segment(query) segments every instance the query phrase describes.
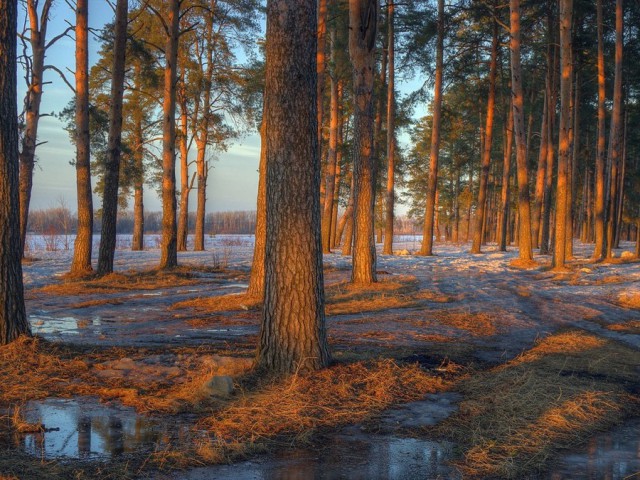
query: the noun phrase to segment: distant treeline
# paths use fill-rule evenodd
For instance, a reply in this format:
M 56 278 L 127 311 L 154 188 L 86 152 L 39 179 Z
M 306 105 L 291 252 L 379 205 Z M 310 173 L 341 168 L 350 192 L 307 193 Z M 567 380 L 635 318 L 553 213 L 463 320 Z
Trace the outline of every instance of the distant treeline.
M 77 219 L 74 213 L 64 206 L 60 206 L 42 210 L 34 210 L 30 212 L 28 226 L 29 233 L 47 235 L 68 235 L 75 234 L 77 226 Z M 220 212 L 208 213 L 205 218 L 205 231 L 209 234 L 253 234 L 255 229 L 256 211 L 232 211 L 230 212 Z M 160 233 L 162 226 L 162 212 L 146 212 L 144 216 L 144 227 L 145 233 Z M 133 212 L 128 211 L 118 213 L 117 226 L 117 234 L 132 234 L 134 225 Z M 189 213 L 189 232 L 193 231 L 195 227 L 195 213 Z M 94 222 L 94 233 L 99 234 L 101 229 L 100 216 L 97 215 Z
M 77 217 L 64 205 L 41 210 L 34 210 L 29 213 L 28 232 L 33 234 L 48 235 L 70 235 L 75 234 L 77 226 Z M 230 211 L 208 213 L 205 218 L 205 231 L 209 234 L 253 234 L 255 230 L 256 211 Z M 397 235 L 421 233 L 421 227 L 416 225 L 414 221 L 405 216 L 397 216 L 395 220 L 395 231 Z M 144 216 L 144 225 L 145 233 L 160 233 L 162 226 L 162 212 L 146 212 Z M 133 212 L 128 211 L 118 213 L 117 226 L 117 234 L 132 234 L 134 225 Z M 195 213 L 189 213 L 189 232 L 193 232 L 195 225 Z M 99 234 L 101 229 L 100 216 L 97 214 L 94 224 L 94 233 Z

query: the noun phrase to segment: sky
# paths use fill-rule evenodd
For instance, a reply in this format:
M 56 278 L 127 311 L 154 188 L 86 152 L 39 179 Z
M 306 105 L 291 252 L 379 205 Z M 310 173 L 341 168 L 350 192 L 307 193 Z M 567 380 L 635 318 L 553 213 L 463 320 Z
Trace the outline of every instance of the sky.
M 60 206 L 62 201 L 72 212 L 77 210 L 75 167 L 69 163 L 75 158 L 75 149 L 61 121 L 48 114 L 60 112 L 73 97 L 73 93 L 53 70 L 45 71 L 41 109 L 41 114 L 47 114 L 40 119 L 38 130 L 38 143 L 45 142 L 36 149 L 37 162 L 35 170 L 31 208 L 35 210 Z M 221 152 L 216 155 L 217 159 L 212 164 L 207 191 L 206 211 L 255 210 L 257 192 L 260 140 L 257 132 L 237 139 L 227 152 Z M 66 73 L 69 80 L 73 83 L 73 71 L 75 67 L 75 44 L 72 38 L 64 37 L 48 50 L 45 63 L 54 65 Z M 55 0 L 47 33 L 49 39 L 61 33 L 70 24 L 75 24 L 74 12 L 63 0 Z M 89 5 L 89 28 L 100 29 L 113 18 L 113 11 L 105 0 L 90 0 Z M 150 211 L 161 211 L 161 203 L 155 189 L 146 186 L 145 197 L 145 210 Z M 18 109 L 21 110 L 26 88 L 24 72 L 18 71 Z M 90 37 L 90 64 L 97 62 L 99 43 L 95 38 Z M 195 210 L 195 188 L 191 193 L 190 210 Z M 19 31 L 24 22 L 24 12 L 21 7 L 19 22 Z M 101 199 L 94 194 L 94 205 L 100 209 Z M 177 163 L 177 180 L 180 174 Z M 134 207 L 131 200 L 129 207 Z
M 75 157 L 75 149 L 61 121 L 54 115 L 46 115 L 41 118 L 38 129 L 38 142 L 43 144 L 37 146 L 31 209 L 36 210 L 66 205 L 72 212 L 77 210 L 75 167 L 70 163 Z M 256 206 L 260 144 L 259 135 L 255 132 L 244 136 L 234 141 L 226 152 L 217 152 L 208 177 L 206 212 L 244 210 L 255 210 Z M 45 71 L 41 110 L 41 114 L 58 114 L 73 98 L 73 93 L 53 70 Z M 75 44 L 72 38 L 64 37 L 47 51 L 46 64 L 52 64 L 67 74 L 67 78 L 73 83 L 73 71 L 75 67 Z M 50 39 L 63 32 L 68 25 L 75 24 L 74 11 L 62 0 L 55 0 L 46 37 Z M 114 18 L 113 11 L 106 0 L 90 0 L 89 5 L 89 28 L 99 29 Z M 145 186 L 144 202 L 146 211 L 160 211 L 162 205 L 155 188 Z M 421 79 L 400 79 L 396 82 L 400 93 L 414 90 L 419 87 Z M 26 89 L 24 72 L 18 71 L 18 108 L 20 112 Z M 90 35 L 90 63 L 94 64 L 98 59 L 99 41 Z M 195 210 L 196 189 L 192 189 L 190 200 L 190 211 Z M 406 213 L 406 206 L 396 202 L 396 213 Z M 94 208 L 101 208 L 101 199 L 94 193 Z M 24 10 L 20 8 L 19 31 L 24 20 Z M 180 178 L 180 162 L 176 162 L 176 180 Z M 400 144 L 407 143 L 407 134 L 400 134 Z M 129 203 L 129 209 L 133 208 L 132 199 Z M 191 151 L 190 155 L 194 156 L 196 151 Z

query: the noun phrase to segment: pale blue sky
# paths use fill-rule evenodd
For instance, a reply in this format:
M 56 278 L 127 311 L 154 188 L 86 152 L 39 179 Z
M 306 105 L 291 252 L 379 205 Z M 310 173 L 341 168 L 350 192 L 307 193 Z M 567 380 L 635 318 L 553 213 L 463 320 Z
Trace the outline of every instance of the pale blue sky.
M 68 163 L 75 157 L 75 150 L 61 122 L 53 116 L 46 116 L 40 119 L 37 142 L 48 142 L 36 148 L 37 163 L 34 175 L 32 209 L 45 209 L 57 205 L 62 198 L 71 210 L 76 211 L 75 168 Z M 255 210 L 260 143 L 258 135 L 249 135 L 240 139 L 226 152 L 219 153 L 210 173 L 207 194 L 207 211 Z M 61 112 L 74 95 L 54 71 L 48 70 L 45 75 L 43 89 L 41 113 Z M 75 64 L 75 46 L 72 38 L 63 38 L 49 49 L 46 63 L 54 65 L 65 72 L 72 83 Z M 50 39 L 62 32 L 68 26 L 67 22 L 75 24 L 74 13 L 63 0 L 55 0 L 47 35 Z M 89 23 L 91 28 L 100 28 L 113 18 L 113 11 L 105 0 L 90 0 L 89 5 Z M 148 211 L 161 210 L 161 203 L 154 189 L 147 187 L 145 194 L 145 206 Z M 21 111 L 26 86 L 23 72 L 18 72 L 18 107 Z M 90 63 L 97 61 L 98 42 L 90 37 Z M 23 25 L 24 11 L 20 8 L 19 30 Z M 195 192 L 193 190 L 190 210 L 195 210 Z M 100 208 L 100 199 L 94 195 L 95 207 Z M 179 169 L 176 176 L 179 180 Z

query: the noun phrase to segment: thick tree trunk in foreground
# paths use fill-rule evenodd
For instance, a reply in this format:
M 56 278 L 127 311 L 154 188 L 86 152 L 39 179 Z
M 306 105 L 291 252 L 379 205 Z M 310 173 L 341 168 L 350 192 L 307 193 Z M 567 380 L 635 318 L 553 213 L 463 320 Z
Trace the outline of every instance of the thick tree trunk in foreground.
M 177 266 L 176 188 L 175 169 L 175 153 L 176 131 L 175 121 L 177 65 L 179 29 L 180 0 L 170 0 L 168 9 L 167 28 L 168 26 L 165 51 L 166 59 L 164 78 L 163 125 L 163 148 L 162 163 L 163 167 L 162 184 L 162 201 L 163 209 L 161 255 L 159 269 L 169 269 Z
M 615 68 L 613 102 L 609 143 L 610 184 L 609 203 L 608 212 L 606 220 L 606 258 L 612 258 L 615 238 L 615 230 L 617 225 L 618 177 L 620 169 L 620 161 L 622 150 L 622 72 L 623 46 L 623 4 L 622 0 L 616 0 L 616 31 L 615 54 Z
M 19 161 L 18 148 L 18 133 L 16 95 L 16 80 L 17 0 L 4 1 L 0 16 L 0 117 L 2 121 L 0 132 L 0 345 L 9 344 L 21 335 L 31 335 L 30 327 L 26 316 L 24 300 L 21 259 L 21 251 L 18 208 L 19 203 L 18 180 Z
M 439 149 L 440 147 L 440 134 L 442 102 L 443 60 L 444 26 L 444 0 L 438 0 L 438 16 L 437 35 L 435 80 L 433 104 L 432 129 L 429 172 L 423 233 L 423 237 L 420 254 L 429 256 L 433 255 L 434 220 L 437 183 Z
M 595 197 L 594 208 L 595 220 L 594 224 L 595 236 L 595 244 L 593 256 L 594 260 L 598 261 L 603 259 L 606 253 L 605 248 L 605 147 L 606 143 L 605 134 L 605 120 L 606 116 L 605 105 L 606 98 L 605 81 L 604 48 L 603 41 L 603 23 L 602 0 L 597 0 L 597 25 L 598 47 L 597 61 L 598 73 L 597 143 L 595 174 Z
M 114 52 L 112 73 L 111 98 L 107 160 L 105 166 L 101 235 L 97 270 L 99 275 L 104 275 L 113 272 L 113 266 L 116 244 L 116 231 L 118 200 L 119 176 L 121 152 L 122 113 L 125 67 L 125 55 L 127 36 L 128 0 L 117 0 L 114 39 Z
M 265 88 L 266 154 L 267 176 L 267 225 L 265 271 L 265 291 L 261 332 L 256 364 L 257 368 L 275 373 L 284 374 L 327 367 L 329 360 L 325 326 L 319 195 L 320 167 L 317 130 L 316 49 L 316 0 L 269 0 L 267 9 L 266 84 Z
M 373 133 L 374 129 L 373 92 L 374 88 L 375 42 L 377 28 L 378 0 L 349 0 L 349 50 L 353 68 L 354 98 L 354 130 L 353 134 L 354 152 L 354 189 L 353 193 L 354 199 L 353 227 L 354 233 L 352 280 L 354 284 L 366 285 L 376 281 L 376 256 L 374 236 L 375 168 L 375 159 L 373 155 L 374 143 Z
M 533 260 L 531 234 L 531 221 L 528 176 L 526 153 L 526 143 L 524 125 L 524 112 L 521 67 L 520 38 L 520 0 L 510 0 L 511 34 L 510 46 L 511 56 L 512 90 L 514 117 L 514 131 L 516 143 L 516 157 L 518 188 L 519 241 L 519 258 L 521 262 L 529 263 Z
M 393 252 L 395 193 L 395 113 L 395 42 L 394 19 L 394 1 L 390 0 L 388 4 L 388 13 L 387 17 L 388 29 L 388 74 L 387 97 L 387 178 L 385 206 L 385 224 L 384 243 L 382 253 L 390 256 Z
M 88 46 L 88 0 L 77 0 L 76 9 L 76 70 L 75 74 L 76 86 L 76 108 L 75 112 L 76 128 L 76 166 L 77 206 L 78 225 L 74 246 L 73 258 L 70 270 L 72 274 L 82 274 L 90 272 L 92 268 L 91 262 L 93 238 L 93 208 L 90 163 L 89 104 L 89 69 Z
M 571 121 L 571 87 L 573 75 L 571 47 L 572 49 L 571 31 L 573 0 L 560 0 L 560 42 L 561 64 L 560 98 L 561 102 L 558 159 L 558 168 L 556 194 L 555 243 L 553 258 L 553 269 L 565 269 L 567 233 L 566 224 L 570 209 L 568 204 L 569 172 L 571 141 L 570 137 Z
M 490 167 L 492 145 L 495 104 L 495 98 L 497 63 L 498 45 L 499 40 L 497 23 L 494 20 L 490 62 L 489 83 L 489 89 L 487 105 L 487 110 L 484 148 L 482 152 L 481 169 L 480 173 L 478 197 L 474 232 L 471 253 L 476 254 L 481 253 L 481 247 L 483 239 L 483 228 L 486 218 L 486 209 L 489 171 Z

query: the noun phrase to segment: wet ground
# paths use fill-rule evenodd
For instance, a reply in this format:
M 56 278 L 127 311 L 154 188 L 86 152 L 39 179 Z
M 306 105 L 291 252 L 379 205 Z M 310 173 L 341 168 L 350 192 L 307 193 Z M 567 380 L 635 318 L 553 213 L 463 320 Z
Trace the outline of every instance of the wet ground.
M 543 270 L 523 271 L 508 267 L 515 252 L 471 256 L 459 245 L 436 248 L 437 257 L 379 257 L 379 269 L 394 275 L 415 275 L 422 289 L 450 298 L 446 301 L 424 300 L 408 308 L 361 312 L 327 317 L 330 341 L 345 351 L 368 349 L 406 351 L 410 356 L 442 343 L 466 345 L 479 364 L 496 364 L 519 355 L 539 338 L 566 327 L 577 327 L 640 349 L 640 335 L 607 328 L 607 326 L 640 320 L 640 310 L 627 308 L 616 301 L 622 292 L 639 290 L 640 264 L 579 266 L 569 275 L 557 275 Z M 252 311 L 221 322 L 190 309 L 171 310 L 173 303 L 198 297 L 242 292 L 246 287 L 250 248 L 242 247 L 230 261 L 238 270 L 238 275 L 203 275 L 201 280 L 189 286 L 168 286 L 157 290 L 59 296 L 28 293 L 55 281 L 65 260 L 45 258 L 26 266 L 28 313 L 34 332 L 50 340 L 90 345 L 147 346 L 245 343 L 258 333 L 258 316 Z M 278 454 L 228 466 L 201 468 L 173 475 L 159 475 L 157 479 L 194 479 L 217 478 L 258 479 L 459 478 L 455 468 L 448 463 L 455 453 L 455 445 L 434 440 L 402 437 L 401 430 L 436 424 L 456 410 L 456 393 L 430 397 L 383 413 L 375 429 L 356 425 L 322 437 L 320 448 L 283 449 Z M 23 450 L 40 458 L 87 458 L 117 456 L 142 449 L 153 450 L 176 440 L 176 431 L 168 432 L 166 424 L 115 404 L 106 406 L 89 397 L 71 400 L 53 399 L 27 405 L 27 420 L 44 423 L 48 431 L 23 437 Z M 587 445 L 562 455 L 548 477 L 554 480 L 576 478 L 611 479 L 640 478 L 640 421 L 635 421 L 593 437 Z M 325 262 L 336 268 L 327 274 L 328 284 L 348 278 L 349 260 L 336 254 L 325 256 Z M 121 269 L 138 268 L 158 253 L 145 252 L 139 264 L 128 260 L 130 252 L 119 263 Z M 211 261 L 211 253 L 184 255 L 184 261 L 201 265 Z M 450 321 L 459 317 L 484 319 L 474 328 Z M 80 306 L 95 301 L 103 304 Z

